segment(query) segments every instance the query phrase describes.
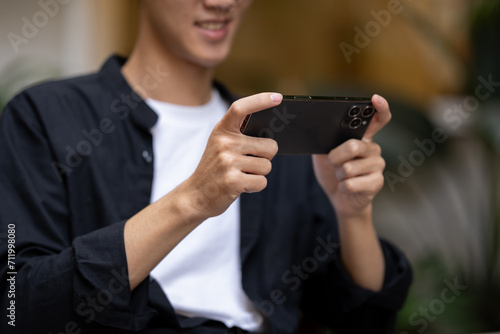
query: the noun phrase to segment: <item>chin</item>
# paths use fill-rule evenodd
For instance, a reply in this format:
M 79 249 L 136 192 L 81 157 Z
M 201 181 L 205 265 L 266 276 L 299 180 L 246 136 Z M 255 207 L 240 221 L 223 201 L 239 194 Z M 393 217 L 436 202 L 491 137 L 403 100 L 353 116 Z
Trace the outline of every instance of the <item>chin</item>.
M 211 69 L 216 67 L 222 63 L 226 60 L 229 53 L 228 51 L 223 51 L 225 52 L 207 52 L 203 54 L 203 56 L 198 57 L 193 61 L 197 64 L 202 67 L 209 68 Z
M 199 65 L 206 68 L 212 69 L 218 66 L 224 62 L 226 58 L 222 58 L 224 59 L 206 59 L 200 62 Z

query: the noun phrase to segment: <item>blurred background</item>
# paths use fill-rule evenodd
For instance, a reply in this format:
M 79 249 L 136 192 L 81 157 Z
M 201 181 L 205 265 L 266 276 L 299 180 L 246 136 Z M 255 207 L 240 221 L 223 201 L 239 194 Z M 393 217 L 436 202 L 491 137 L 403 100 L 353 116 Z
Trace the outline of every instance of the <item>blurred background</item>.
M 406 253 L 416 273 L 409 298 L 399 315 L 397 333 L 472 333 L 500 331 L 500 0 L 374 0 L 368 1 L 330 0 L 255 0 L 242 27 L 231 56 L 218 70 L 217 77 L 237 93 L 244 95 L 270 90 L 293 94 L 369 96 L 375 92 L 389 99 L 394 119 L 377 137 L 387 162 L 385 187 L 376 199 L 376 225 L 381 236 L 392 241 Z M 0 79 L 0 107 L 20 89 L 41 80 L 70 76 L 97 70 L 111 53 L 128 55 L 136 37 L 136 0 L 20 0 L 1 2 Z

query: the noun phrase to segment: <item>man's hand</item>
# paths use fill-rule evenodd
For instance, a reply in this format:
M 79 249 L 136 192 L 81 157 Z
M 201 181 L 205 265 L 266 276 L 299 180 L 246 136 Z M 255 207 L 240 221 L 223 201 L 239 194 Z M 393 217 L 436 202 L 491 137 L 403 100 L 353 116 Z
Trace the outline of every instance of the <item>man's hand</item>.
M 373 105 L 377 111 L 362 140 L 349 140 L 331 151 L 328 155 L 313 155 L 313 160 L 316 177 L 335 209 L 338 216 L 353 217 L 362 215 L 371 208 L 372 201 L 376 194 L 382 189 L 384 180 L 382 173 L 385 167 L 385 162 L 381 155 L 381 147 L 372 141 L 373 136 L 390 121 L 391 115 L 388 104 L 381 96 L 374 95 L 372 99 Z
M 339 237 L 341 245 L 341 258 L 345 268 L 355 283 L 364 288 L 374 291 L 379 291 L 383 286 L 385 266 L 383 253 L 374 228 L 372 218 L 372 200 L 381 189 L 384 181 L 382 172 L 385 167 L 385 162 L 381 156 L 381 148 L 371 140 L 374 135 L 390 121 L 391 115 L 387 101 L 378 95 L 374 95 L 372 99 L 373 105 L 377 111 L 362 140 L 350 140 L 334 149 L 327 155 L 315 155 L 313 160 L 316 177 L 337 212 Z
M 266 176 L 271 170 L 271 160 L 278 151 L 277 143 L 271 139 L 249 137 L 240 133 L 240 126 L 247 115 L 280 104 L 282 99 L 281 94 L 264 93 L 237 100 L 213 130 L 204 153 L 196 170 L 188 179 L 162 198 L 142 210 L 125 223 L 124 235 L 130 285 L 131 290 L 135 289 L 149 274 L 154 267 L 187 235 L 207 218 L 223 213 L 242 192 L 257 192 L 263 190 L 267 184 Z
M 191 204 L 191 214 L 205 218 L 216 216 L 224 212 L 229 206 L 243 192 L 258 192 L 264 189 L 267 185 L 266 175 L 271 171 L 272 166 L 271 161 L 278 151 L 277 143 L 273 139 L 251 137 L 244 135 L 240 132 L 241 125 L 246 116 L 252 113 L 275 106 L 281 103 L 282 95 L 273 93 L 263 93 L 241 99 L 233 103 L 229 110 L 213 130 L 204 153 L 196 170 L 191 177 L 182 184 L 182 188 L 188 191 Z

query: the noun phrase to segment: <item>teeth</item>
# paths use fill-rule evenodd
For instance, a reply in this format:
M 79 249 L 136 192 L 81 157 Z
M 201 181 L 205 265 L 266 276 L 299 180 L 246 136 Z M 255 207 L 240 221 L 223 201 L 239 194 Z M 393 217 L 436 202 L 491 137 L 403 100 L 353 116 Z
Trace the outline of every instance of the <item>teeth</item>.
M 218 30 L 222 29 L 225 25 L 225 23 L 223 22 L 202 22 L 197 24 L 203 29 L 212 30 Z

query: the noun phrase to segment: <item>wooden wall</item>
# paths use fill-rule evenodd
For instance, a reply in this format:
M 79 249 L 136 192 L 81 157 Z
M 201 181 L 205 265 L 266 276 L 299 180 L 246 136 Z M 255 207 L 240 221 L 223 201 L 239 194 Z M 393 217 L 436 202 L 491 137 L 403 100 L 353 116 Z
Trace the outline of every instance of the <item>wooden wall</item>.
M 231 58 L 219 69 L 219 77 L 246 94 L 261 90 L 279 89 L 287 93 L 308 93 L 323 92 L 324 88 L 333 95 L 344 92 L 367 91 L 389 94 L 423 107 L 437 94 L 452 94 L 460 91 L 464 81 L 468 50 L 467 41 L 469 0 L 414 1 L 375 0 L 367 1 L 331 0 L 278 0 L 268 1 L 256 0 L 248 14 Z M 353 53 L 349 64 L 340 47 L 342 42 L 355 46 L 355 26 L 364 31 L 368 23 L 375 20 L 370 11 L 388 10 L 388 6 L 394 6 L 402 11 L 398 14 L 391 14 L 391 22 L 370 40 L 370 44 L 361 50 L 359 54 Z
M 217 77 L 241 94 L 250 94 L 265 90 L 278 90 L 284 93 L 303 94 L 323 93 L 332 95 L 376 92 L 397 97 L 419 107 L 424 107 L 437 95 L 460 93 L 464 83 L 468 62 L 468 15 L 472 2 L 465 0 L 369 0 L 351 1 L 345 0 L 255 0 L 241 29 L 231 56 L 217 71 Z M 137 0 L 114 0 L 94 1 L 98 47 L 98 57 L 102 59 L 111 52 L 129 53 L 135 39 Z M 356 26 L 364 32 L 367 24 L 376 22 L 372 12 L 393 9 L 389 23 L 371 38 L 369 45 L 352 54 L 350 64 L 339 46 L 343 42 L 355 47 Z

